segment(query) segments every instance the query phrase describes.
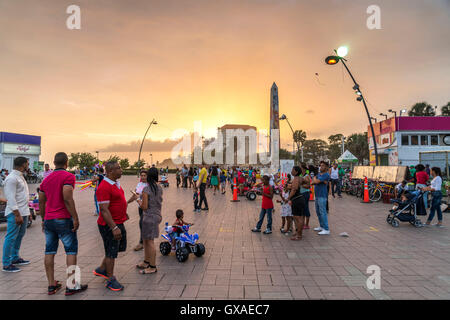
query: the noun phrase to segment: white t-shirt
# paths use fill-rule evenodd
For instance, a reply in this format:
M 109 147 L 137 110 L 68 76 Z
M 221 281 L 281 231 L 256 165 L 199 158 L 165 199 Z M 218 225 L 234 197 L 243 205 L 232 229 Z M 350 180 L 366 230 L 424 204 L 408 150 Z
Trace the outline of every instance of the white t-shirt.
M 337 167 L 336 169 L 332 168 L 331 167 L 331 171 L 330 178 L 333 179 L 339 179 L 339 175 L 338 173 L 339 169 Z
M 138 195 L 142 195 L 143 190 L 147 185 L 148 187 L 148 183 L 143 182 L 139 182 L 136 187 L 136 192 Z
M 436 176 L 431 182 L 431 188 L 432 188 L 436 191 L 441 191 L 442 185 L 442 178 L 440 176 Z

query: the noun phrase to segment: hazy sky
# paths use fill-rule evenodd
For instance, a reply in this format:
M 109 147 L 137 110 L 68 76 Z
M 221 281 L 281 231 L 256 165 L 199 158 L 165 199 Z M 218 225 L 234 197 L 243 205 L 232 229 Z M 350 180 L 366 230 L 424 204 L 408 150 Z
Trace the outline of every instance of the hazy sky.
M 149 122 L 154 117 L 160 123 L 150 130 L 150 138 L 161 141 L 171 138 L 173 131 L 180 128 L 192 130 L 195 121 L 202 121 L 207 136 L 211 136 L 216 128 L 225 124 L 247 124 L 268 130 L 270 87 L 275 80 L 279 88 L 280 114 L 285 113 L 295 129 L 305 130 L 310 138 L 325 138 L 334 133 L 348 134 L 366 131 L 367 119 L 362 104 L 356 101 L 351 82 L 341 66 L 326 66 L 323 59 L 342 43 L 349 47 L 349 65 L 366 97 L 373 117 L 392 108 L 399 110 L 416 102 L 425 100 L 433 105 L 441 106 L 450 100 L 450 0 L 357 0 L 166 0 L 162 1 L 74 0 L 0 0 L 0 104 L 2 119 L 1 131 L 42 135 L 42 158 L 49 162 L 56 151 L 68 152 L 106 150 L 100 155 L 135 150 Z M 81 30 L 67 30 L 66 25 L 66 9 L 71 3 L 81 6 Z M 368 5 L 377 4 L 381 9 L 381 30 L 369 30 L 366 25 Z M 169 154 L 164 152 L 171 143 L 146 143 L 143 157 L 149 160 L 149 152 L 154 152 L 154 160 L 161 160 Z M 283 147 L 290 141 L 290 130 L 286 123 L 280 122 Z M 129 153 L 128 157 L 136 161 L 137 153 Z M 115 152 L 111 145 L 123 145 Z

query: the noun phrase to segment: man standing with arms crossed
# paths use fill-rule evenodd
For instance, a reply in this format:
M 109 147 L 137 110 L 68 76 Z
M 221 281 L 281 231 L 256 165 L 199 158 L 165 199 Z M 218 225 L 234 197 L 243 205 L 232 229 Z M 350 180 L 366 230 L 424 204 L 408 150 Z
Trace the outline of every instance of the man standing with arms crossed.
M 330 180 L 330 176 L 328 172 L 328 163 L 321 161 L 320 163 L 319 174 L 313 178 L 312 182 L 315 186 L 314 193 L 315 191 L 315 207 L 319 222 L 320 226 L 313 229 L 320 232 L 317 233 L 320 235 L 328 235 L 330 234 L 328 222 L 328 213 L 327 209 L 328 193 L 328 184 Z
M 39 198 L 39 203 L 40 213 L 42 220 L 42 227 L 45 234 L 46 241 L 45 256 L 44 262 L 48 281 L 48 294 L 53 295 L 61 288 L 61 284 L 54 279 L 54 258 L 57 252 L 59 240 L 63 243 L 66 254 L 66 258 L 68 274 L 68 279 L 65 294 L 66 296 L 75 294 L 86 290 L 88 286 L 80 284 L 77 278 L 79 270 L 77 264 L 78 242 L 76 233 L 79 227 L 79 221 L 73 197 L 73 192 L 75 185 L 75 176 L 67 171 L 68 163 L 68 156 L 65 152 L 60 152 L 55 155 L 54 160 L 55 169 L 52 174 L 48 175 L 40 185 Z M 75 273 L 75 283 L 71 282 Z M 69 272 L 73 268 L 73 272 Z
M 114 275 L 114 264 L 119 252 L 124 252 L 127 246 L 126 235 L 126 231 L 124 226 L 124 222 L 129 219 L 127 212 L 127 201 L 125 198 L 124 192 L 118 180 L 122 174 L 122 170 L 118 162 L 114 161 L 106 162 L 106 176 L 100 184 L 96 193 L 100 210 L 100 214 L 97 222 L 100 233 L 104 243 L 105 252 L 105 256 L 100 266 L 93 271 L 94 275 L 102 277 L 107 280 L 106 287 L 113 291 L 121 291 L 124 287 L 119 283 Z
M 206 186 L 208 174 L 208 172 L 205 165 L 202 164 L 201 167 L 200 173 L 199 173 L 200 193 L 200 197 L 199 208 L 201 208 L 203 202 L 203 200 L 205 204 L 205 208 L 200 209 L 206 211 L 209 210 L 205 192 L 206 190 Z
M 6 177 L 4 190 L 7 203 L 5 213 L 7 220 L 7 233 L 5 237 L 3 248 L 3 267 L 2 271 L 7 272 L 17 272 L 22 271 L 15 265 L 27 265 L 31 261 L 24 260 L 19 256 L 19 252 L 22 240 L 26 230 L 30 213 L 28 205 L 29 197 L 29 191 L 27 183 L 24 178 L 23 173 L 27 171 L 29 166 L 28 158 L 23 157 L 18 157 L 14 159 L 14 170 Z

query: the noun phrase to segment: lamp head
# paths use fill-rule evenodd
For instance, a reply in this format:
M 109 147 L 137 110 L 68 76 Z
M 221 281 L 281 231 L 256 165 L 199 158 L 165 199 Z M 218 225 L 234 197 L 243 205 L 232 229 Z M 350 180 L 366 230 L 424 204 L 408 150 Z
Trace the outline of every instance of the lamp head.
M 325 59 L 325 63 L 329 65 L 334 65 L 338 63 L 340 59 L 340 57 L 338 56 L 329 56 Z
M 283 115 L 279 118 L 279 120 L 283 120 L 287 119 L 287 118 L 285 114 L 281 114 Z

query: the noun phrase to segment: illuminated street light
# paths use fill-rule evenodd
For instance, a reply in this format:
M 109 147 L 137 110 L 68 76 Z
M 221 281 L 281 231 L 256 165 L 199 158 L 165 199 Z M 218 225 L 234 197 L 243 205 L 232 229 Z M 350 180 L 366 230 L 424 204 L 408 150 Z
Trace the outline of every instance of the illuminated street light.
M 406 109 L 402 109 L 400 112 L 400 116 L 402 116 L 402 114 L 407 112 L 407 110 Z
M 342 58 L 346 56 L 348 53 L 348 47 L 344 46 L 342 46 L 338 48 L 337 51 L 336 50 L 338 56 Z
M 348 61 L 344 58 L 348 53 L 348 47 L 343 46 L 336 50 L 335 51 L 336 55 L 329 56 L 325 58 L 325 63 L 329 65 L 336 65 L 340 61 L 341 61 L 351 78 L 354 83 L 353 89 L 358 96 L 356 99 L 358 101 L 362 101 L 364 105 L 365 110 L 368 117 L 369 123 L 371 130 L 374 148 L 375 158 L 375 162 L 378 167 L 378 158 L 377 145 L 374 130 L 371 119 L 372 119 L 369 112 L 363 95 L 360 89 L 358 84 L 351 73 L 345 62 Z

